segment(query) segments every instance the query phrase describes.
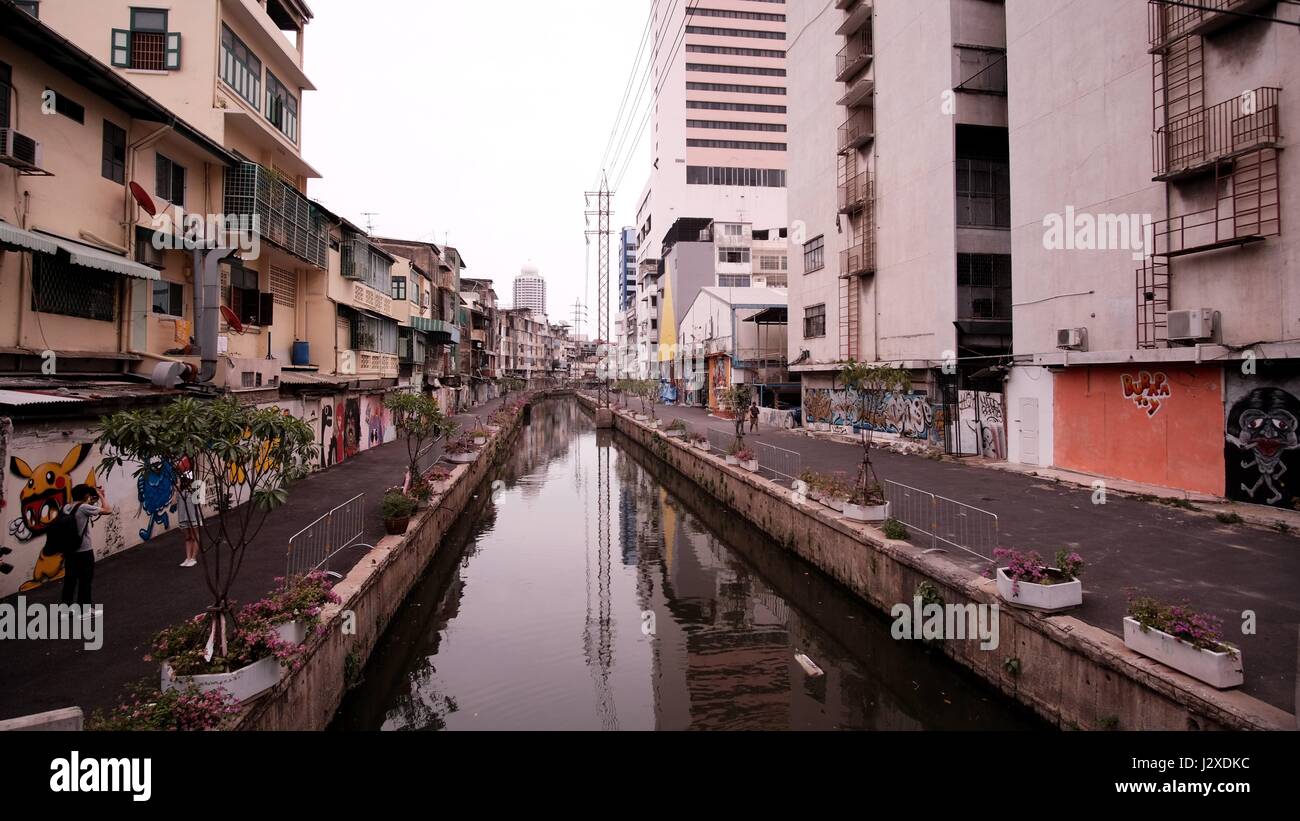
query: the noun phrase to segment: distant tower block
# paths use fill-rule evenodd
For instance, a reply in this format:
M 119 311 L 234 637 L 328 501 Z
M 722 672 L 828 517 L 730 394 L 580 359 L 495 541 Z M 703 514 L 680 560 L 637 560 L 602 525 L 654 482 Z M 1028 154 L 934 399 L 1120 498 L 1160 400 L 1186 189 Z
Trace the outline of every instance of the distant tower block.
M 526 308 L 542 314 L 546 314 L 546 283 L 540 274 L 537 266 L 530 262 L 523 266 L 520 273 L 515 279 L 513 285 L 513 308 L 518 309 Z

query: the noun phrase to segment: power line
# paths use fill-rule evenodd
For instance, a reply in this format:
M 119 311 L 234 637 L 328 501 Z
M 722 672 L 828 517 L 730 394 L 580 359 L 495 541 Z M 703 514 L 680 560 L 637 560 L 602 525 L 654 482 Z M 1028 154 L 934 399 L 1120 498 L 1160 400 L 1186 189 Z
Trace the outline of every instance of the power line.
M 640 64 L 641 57 L 649 40 L 649 36 L 653 14 L 653 4 L 647 13 L 645 26 L 643 30 L 637 52 L 630 70 L 624 92 L 601 159 L 600 168 L 604 168 L 617 131 L 637 73 L 637 68 Z M 598 184 L 599 176 L 593 186 Z
M 637 122 L 637 113 L 640 109 L 642 100 L 652 74 L 656 56 L 659 52 L 662 41 L 661 37 L 656 36 L 654 48 L 648 57 L 640 84 L 631 107 L 626 110 L 627 118 L 623 123 L 623 127 L 613 155 L 607 164 L 602 166 L 602 172 L 610 169 L 619 167 L 623 154 L 624 146 L 631 131 L 632 124 Z M 677 4 L 677 0 L 673 0 L 665 19 L 670 19 L 671 15 Z M 636 143 L 636 137 L 628 147 L 628 151 L 634 151 Z M 646 106 L 654 104 L 652 99 Z

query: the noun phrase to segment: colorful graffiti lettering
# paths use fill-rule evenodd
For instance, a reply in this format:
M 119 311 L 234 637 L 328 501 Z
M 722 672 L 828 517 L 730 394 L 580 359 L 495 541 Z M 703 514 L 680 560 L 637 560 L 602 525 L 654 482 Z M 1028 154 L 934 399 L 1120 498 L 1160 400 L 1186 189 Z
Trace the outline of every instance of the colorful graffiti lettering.
M 147 525 L 139 530 L 141 541 L 149 541 L 152 537 L 156 525 L 161 525 L 164 532 L 170 527 L 169 513 L 174 513 L 178 507 L 172 501 L 175 478 L 175 471 L 170 463 L 151 463 L 137 478 L 137 493 L 142 512 L 150 518 Z
M 1300 445 L 1300 400 L 1286 390 L 1276 387 L 1253 389 L 1233 405 L 1228 413 L 1225 432 L 1228 488 L 1228 495 L 1239 500 L 1274 505 L 1291 506 L 1297 495 L 1292 482 L 1287 477 L 1294 466 L 1289 464 Z
M 859 431 L 867 429 L 918 439 L 929 439 L 933 425 L 933 409 L 926 394 L 888 393 L 875 399 L 869 394 L 864 406 L 862 397 L 854 390 L 809 389 L 804 396 L 805 417 L 807 422 L 826 422 L 838 427 L 844 427 Z
M 70 494 L 75 482 L 72 472 L 82 464 L 90 453 L 91 444 L 80 444 L 72 447 L 60 463 L 50 462 L 39 464 L 34 468 L 22 459 L 15 456 L 10 457 L 9 468 L 12 474 L 27 481 L 19 494 L 20 517 L 10 522 L 8 533 L 21 542 L 28 542 L 45 533 L 63 513 L 63 508 L 70 503 Z M 58 554 L 47 554 L 43 547 L 36 560 L 30 579 L 19 587 L 20 592 L 32 590 L 48 582 L 63 578 L 63 556 Z M 92 467 L 87 474 L 84 484 L 94 487 L 97 481 Z
M 1142 370 L 1136 378 L 1129 374 L 1122 374 L 1121 379 L 1124 398 L 1130 400 L 1140 409 L 1144 410 L 1149 417 L 1156 417 L 1163 405 L 1163 401 L 1172 395 L 1171 385 L 1165 373 L 1158 372 L 1154 374 Z

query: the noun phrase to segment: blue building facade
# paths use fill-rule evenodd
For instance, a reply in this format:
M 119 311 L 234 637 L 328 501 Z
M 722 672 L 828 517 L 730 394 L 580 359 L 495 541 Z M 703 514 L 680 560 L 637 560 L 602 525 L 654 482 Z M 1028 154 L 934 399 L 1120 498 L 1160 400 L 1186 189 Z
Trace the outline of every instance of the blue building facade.
M 619 307 L 620 311 L 625 311 L 631 306 L 635 298 L 636 284 L 636 259 L 638 247 L 636 228 L 626 227 L 621 230 L 618 283 Z

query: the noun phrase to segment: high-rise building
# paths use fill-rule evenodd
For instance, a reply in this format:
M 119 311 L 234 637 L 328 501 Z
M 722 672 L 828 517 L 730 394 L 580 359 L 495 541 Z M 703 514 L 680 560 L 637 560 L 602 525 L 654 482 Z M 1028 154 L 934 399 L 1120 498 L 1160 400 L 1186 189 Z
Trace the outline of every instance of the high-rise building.
M 513 285 L 513 309 L 530 309 L 540 316 L 546 314 L 546 282 L 540 274 L 537 266 L 530 262 L 523 266 L 520 273 L 515 279 Z
M 923 3 L 874 3 L 869 0 L 838 0 L 830 10 L 822 0 L 789 0 L 789 29 L 801 33 L 790 47 L 790 166 L 789 213 L 793 230 L 789 284 L 789 348 L 793 370 L 802 374 L 805 420 L 862 428 L 876 421 L 852 418 L 835 379 L 844 362 L 890 363 L 911 371 L 914 388 L 893 398 L 887 432 L 944 445 L 954 452 L 964 448 L 956 427 L 959 389 L 1001 391 L 995 365 L 1011 351 L 1011 219 L 1007 138 L 1006 25 L 1004 4 L 982 0 L 933 0 Z
M 699 217 L 769 226 L 786 226 L 785 188 L 787 162 L 786 5 L 765 0 L 652 0 L 652 108 L 651 127 L 652 166 L 637 215 L 638 260 L 658 259 L 664 235 L 680 217 Z
M 618 286 L 619 310 L 624 312 L 635 299 L 636 283 L 637 251 L 638 247 L 637 232 L 634 227 L 624 227 L 620 234 L 620 245 Z

